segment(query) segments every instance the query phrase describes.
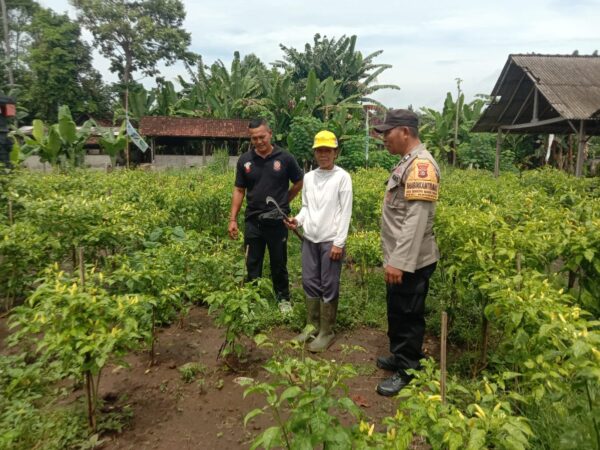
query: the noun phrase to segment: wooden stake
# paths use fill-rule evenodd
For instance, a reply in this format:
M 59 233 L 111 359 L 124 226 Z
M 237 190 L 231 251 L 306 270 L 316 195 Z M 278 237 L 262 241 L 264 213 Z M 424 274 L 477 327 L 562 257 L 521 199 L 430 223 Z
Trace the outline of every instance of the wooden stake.
M 8 201 L 8 215 L 9 225 L 13 225 L 14 221 L 13 220 L 13 207 L 12 200 L 9 196 Z
M 440 370 L 441 370 L 440 389 L 441 393 L 442 403 L 446 403 L 446 389 L 447 367 L 447 345 L 448 319 L 447 312 L 442 312 L 441 335 Z
M 79 247 L 77 248 L 78 254 L 78 261 L 79 267 L 80 283 L 82 288 L 84 287 L 85 283 L 85 273 L 84 258 L 83 247 Z
M 496 143 L 495 165 L 494 168 L 494 176 L 496 179 L 499 175 L 500 171 L 500 158 L 501 154 L 502 134 L 502 129 L 498 128 Z
M 242 281 L 241 285 L 243 286 L 248 276 L 248 272 L 247 263 L 249 251 L 249 245 L 246 245 L 245 250 L 245 276 Z
M 156 331 L 156 307 L 152 305 L 152 324 L 151 337 L 150 360 L 150 366 L 154 366 L 155 364 L 155 353 Z
M 520 252 L 518 252 L 516 256 L 516 266 L 517 274 L 521 275 L 522 265 L 522 256 Z M 521 287 L 521 283 L 520 282 L 518 288 L 520 291 Z

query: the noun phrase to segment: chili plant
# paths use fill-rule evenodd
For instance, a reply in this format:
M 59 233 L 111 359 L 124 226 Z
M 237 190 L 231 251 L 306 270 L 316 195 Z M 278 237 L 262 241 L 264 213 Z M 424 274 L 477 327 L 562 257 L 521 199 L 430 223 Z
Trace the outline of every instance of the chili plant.
M 205 299 L 209 306 L 209 314 L 215 314 L 215 323 L 219 326 L 225 328 L 225 340 L 218 352 L 219 357 L 224 357 L 233 352 L 238 358 L 242 356 L 244 348 L 240 343 L 242 336 L 253 338 L 259 330 L 259 317 L 268 313 L 269 305 L 266 298 L 273 297 L 271 283 L 262 277 L 253 282 L 242 286 L 233 283 L 228 286 L 223 286 L 222 290 L 213 292 Z
M 37 343 L 35 352 L 37 357 L 47 361 L 56 360 L 60 362 L 64 373 L 84 380 L 86 393 L 88 421 L 90 428 L 96 430 L 96 415 L 99 397 L 98 392 L 102 371 L 110 357 L 116 357 L 116 362 L 120 362 L 119 358 L 136 347 L 142 335 L 135 318 L 139 302 L 138 297 L 129 295 L 111 296 L 103 288 L 96 286 L 104 281 L 101 273 L 89 273 L 86 278 L 90 281 L 84 288 L 79 281 L 68 276 L 55 265 L 52 269 L 47 270 L 41 283 L 24 305 L 16 308 L 11 320 L 11 327 L 17 329 L 11 337 L 12 342 L 31 341 Z
M 254 393 L 262 394 L 266 399 L 268 405 L 250 411 L 245 417 L 244 422 L 245 426 L 252 418 L 268 412 L 276 423 L 254 439 L 251 449 L 262 448 L 311 449 L 315 448 L 336 449 L 353 448 L 353 429 L 344 425 L 339 421 L 342 415 L 349 414 L 356 419 L 361 416 L 360 410 L 348 396 L 347 380 L 358 374 L 353 366 L 342 361 L 314 359 L 307 357 L 303 350 L 299 358 L 287 355 L 281 350 L 263 367 L 271 376 L 272 381 L 254 384 L 245 390 L 244 397 Z

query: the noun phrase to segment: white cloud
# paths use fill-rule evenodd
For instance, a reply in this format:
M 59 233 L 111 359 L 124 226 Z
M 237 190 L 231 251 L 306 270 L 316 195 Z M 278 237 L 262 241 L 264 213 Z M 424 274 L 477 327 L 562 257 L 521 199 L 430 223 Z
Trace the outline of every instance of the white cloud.
M 477 93 L 489 93 L 510 53 L 570 53 L 577 48 L 583 55 L 600 48 L 600 0 L 546 0 L 493 2 L 488 0 L 459 0 L 452 2 L 426 0 L 411 3 L 398 1 L 370 3 L 360 0 L 306 0 L 302 2 L 267 0 L 250 2 L 238 0 L 208 0 L 198 1 L 184 0 L 187 16 L 184 26 L 192 34 L 192 49 L 203 55 L 206 64 L 220 58 L 228 65 L 236 49 L 243 54 L 254 53 L 266 63 L 281 59 L 280 42 L 290 47 L 302 48 L 306 42 L 312 42 L 315 33 L 338 37 L 344 34 L 358 36 L 358 49 L 366 54 L 379 49 L 385 52 L 375 61 L 393 64 L 394 68 L 385 72 L 378 81 L 383 84 L 398 84 L 403 90 L 379 92 L 376 97 L 389 106 L 441 106 L 447 91 L 455 92 L 457 76 L 464 80 L 462 86 L 469 100 Z M 66 0 L 45 0 L 43 4 L 60 12 L 67 11 L 72 18 L 76 15 Z M 116 78 L 108 72 L 109 64 L 98 55 L 94 61 L 108 81 Z M 162 69 L 163 76 L 174 79 L 177 74 L 186 75 L 180 64 Z

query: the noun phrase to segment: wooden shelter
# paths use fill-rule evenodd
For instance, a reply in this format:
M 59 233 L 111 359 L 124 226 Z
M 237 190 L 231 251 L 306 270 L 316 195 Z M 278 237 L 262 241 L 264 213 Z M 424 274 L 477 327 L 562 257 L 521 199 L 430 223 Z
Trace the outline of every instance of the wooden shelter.
M 519 54 L 511 54 L 508 59 L 497 82 L 491 93 L 492 101 L 473 128 L 473 132 L 498 132 L 496 152 L 495 175 L 499 174 L 500 151 L 503 132 L 527 134 L 540 133 L 569 134 L 573 133 L 578 136 L 578 150 L 575 174 L 579 177 L 583 175 L 584 147 L 590 136 L 600 135 L 600 56 Z
M 187 117 L 159 116 L 146 116 L 141 119 L 139 129 L 140 134 L 149 138 L 152 158 L 153 161 L 158 146 L 168 147 L 171 151 L 195 152 L 200 147 L 204 165 L 207 154 L 211 154 L 215 148 L 227 148 L 231 155 L 238 154 L 241 150 L 242 144 L 249 140 L 248 124 L 250 120 L 238 119 L 223 119 Z

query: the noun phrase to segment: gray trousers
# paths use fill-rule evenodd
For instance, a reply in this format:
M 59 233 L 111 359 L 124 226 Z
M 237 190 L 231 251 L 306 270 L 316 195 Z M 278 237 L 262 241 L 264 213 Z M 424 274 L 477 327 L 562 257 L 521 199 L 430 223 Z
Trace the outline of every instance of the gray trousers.
M 333 245 L 333 241 L 318 243 L 314 243 L 305 238 L 302 245 L 302 276 L 303 288 L 307 297 L 314 298 L 322 298 L 325 303 L 338 299 L 339 295 L 340 278 L 342 266 L 342 259 L 335 261 L 331 260 L 330 256 L 330 252 Z

